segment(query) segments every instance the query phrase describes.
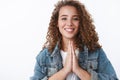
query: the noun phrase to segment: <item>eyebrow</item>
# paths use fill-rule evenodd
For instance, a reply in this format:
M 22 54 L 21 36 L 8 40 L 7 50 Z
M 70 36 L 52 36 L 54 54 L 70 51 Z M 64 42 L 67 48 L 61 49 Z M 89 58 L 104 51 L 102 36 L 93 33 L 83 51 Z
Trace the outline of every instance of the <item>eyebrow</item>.
M 61 15 L 60 17 L 69 16 L 67 15 Z
M 61 15 L 60 17 L 69 16 L 67 15 Z M 73 15 L 73 17 L 77 17 L 76 16 L 78 17 L 78 15 Z

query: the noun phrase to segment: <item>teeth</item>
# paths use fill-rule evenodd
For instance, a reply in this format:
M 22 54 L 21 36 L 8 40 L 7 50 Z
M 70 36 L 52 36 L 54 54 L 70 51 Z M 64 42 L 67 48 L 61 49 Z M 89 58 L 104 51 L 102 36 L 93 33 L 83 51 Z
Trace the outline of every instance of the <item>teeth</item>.
M 74 30 L 74 28 L 65 28 L 66 31 L 70 32 Z

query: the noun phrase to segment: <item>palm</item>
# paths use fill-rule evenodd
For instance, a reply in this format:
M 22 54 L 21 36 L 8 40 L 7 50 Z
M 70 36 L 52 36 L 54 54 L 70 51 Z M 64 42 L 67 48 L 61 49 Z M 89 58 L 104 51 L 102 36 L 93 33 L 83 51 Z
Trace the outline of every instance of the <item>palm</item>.
M 73 45 L 73 42 L 69 41 L 68 48 L 68 52 L 67 50 L 68 53 L 66 59 L 65 65 L 63 66 L 67 69 L 65 70 L 69 73 L 72 72 L 76 73 L 74 72 L 79 68 L 78 61 L 78 60 L 75 53 Z

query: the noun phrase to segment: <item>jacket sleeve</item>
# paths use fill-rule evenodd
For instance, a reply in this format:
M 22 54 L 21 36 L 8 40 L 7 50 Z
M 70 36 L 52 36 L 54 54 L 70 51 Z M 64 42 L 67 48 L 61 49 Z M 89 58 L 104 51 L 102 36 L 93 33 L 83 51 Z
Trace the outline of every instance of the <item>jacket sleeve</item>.
M 116 75 L 115 71 L 112 65 L 106 56 L 104 51 L 102 50 L 104 49 L 99 49 L 98 53 L 99 51 L 98 64 L 98 69 L 96 71 L 90 70 L 89 71 L 91 74 L 91 80 L 118 80 L 118 79 Z
M 37 56 L 36 58 L 36 62 L 34 70 L 34 75 L 29 79 L 32 80 L 47 80 L 47 69 L 45 63 L 46 56 L 45 58 L 46 54 L 45 56 L 45 51 L 41 51 Z

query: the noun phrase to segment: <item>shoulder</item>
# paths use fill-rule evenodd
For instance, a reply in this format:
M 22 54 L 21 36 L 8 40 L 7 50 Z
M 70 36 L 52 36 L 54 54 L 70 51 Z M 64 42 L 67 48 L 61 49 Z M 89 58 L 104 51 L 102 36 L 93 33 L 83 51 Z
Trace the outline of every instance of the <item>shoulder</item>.
M 97 48 L 99 49 L 94 50 L 96 51 L 90 52 L 89 56 L 91 56 L 94 57 L 92 56 L 99 58 L 106 57 L 106 55 L 103 49 L 104 48 Z
M 50 54 L 47 48 L 44 48 L 44 49 L 40 51 L 38 55 L 36 57 L 37 62 L 40 63 L 41 66 L 44 62 L 45 64 L 45 62 L 47 58 L 46 58 L 49 54 L 50 56 Z
M 100 48 L 96 50 L 95 53 L 96 55 L 97 53 L 99 63 L 101 64 L 109 62 L 109 60 L 103 48 Z
M 47 48 L 43 48 L 45 49 L 41 50 L 37 56 L 38 57 L 43 57 L 49 54 L 49 52 Z
M 105 51 L 104 52 L 103 48 L 100 48 L 96 50 L 96 53 L 98 53 L 100 58 L 104 58 L 107 57 Z
M 106 53 L 104 52 L 103 48 L 99 48 L 94 51 L 90 53 L 92 54 L 96 54 L 101 55 Z
M 103 49 L 104 48 L 99 48 L 97 49 L 93 52 L 90 53 L 88 59 L 89 60 L 95 60 L 99 63 L 97 64 L 104 65 L 109 63 L 109 59 L 107 58 L 106 54 Z

